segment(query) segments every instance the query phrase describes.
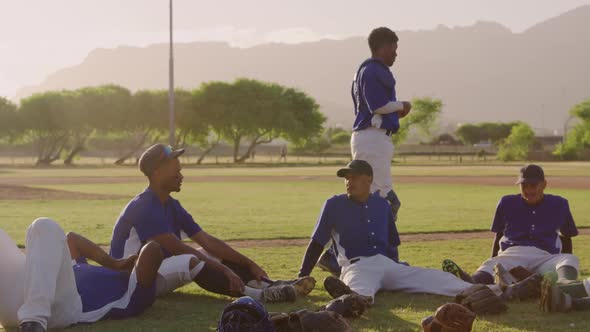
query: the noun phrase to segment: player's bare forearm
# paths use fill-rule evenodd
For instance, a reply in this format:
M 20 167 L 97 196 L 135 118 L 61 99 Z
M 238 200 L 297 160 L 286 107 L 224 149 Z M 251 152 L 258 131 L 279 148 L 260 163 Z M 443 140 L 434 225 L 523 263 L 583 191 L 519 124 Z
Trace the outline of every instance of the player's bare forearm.
M 84 237 L 76 233 L 70 232 L 66 236 L 72 259 L 76 259 L 82 257 L 89 259 L 105 267 L 112 268 L 115 264 L 116 260 L 114 259 L 107 253 L 96 244 Z
M 503 232 L 498 232 L 495 237 L 494 240 L 493 244 L 491 257 L 496 257 L 498 254 L 500 247 L 500 240 L 503 236 Z

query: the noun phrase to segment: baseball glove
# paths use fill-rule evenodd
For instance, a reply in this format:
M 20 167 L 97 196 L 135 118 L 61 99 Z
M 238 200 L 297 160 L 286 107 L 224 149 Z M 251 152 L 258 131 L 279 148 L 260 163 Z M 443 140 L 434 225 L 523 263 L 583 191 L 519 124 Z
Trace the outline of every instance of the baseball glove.
M 426 318 L 422 321 L 423 328 L 427 332 L 443 331 L 446 332 L 471 332 L 476 315 L 471 311 L 462 305 L 454 303 L 447 303 L 437 309 L 434 315 Z
M 361 316 L 369 305 L 366 298 L 356 294 L 345 294 L 329 302 L 323 307 L 319 311 L 330 311 L 335 312 L 345 317 L 357 317 Z
M 495 294 L 490 288 L 485 285 L 480 284 L 476 284 L 460 292 L 455 298 L 455 302 L 460 304 L 477 314 L 498 314 L 506 311 L 507 307 L 503 299 Z
M 352 332 L 351 328 L 347 321 L 338 313 L 331 311 L 312 312 L 305 310 L 301 310 L 287 314 L 285 313 L 271 314 L 271 320 L 277 332 Z
M 517 266 L 509 270 L 509 272 L 517 281 L 521 281 L 533 275 L 533 273 L 532 273 L 522 266 Z

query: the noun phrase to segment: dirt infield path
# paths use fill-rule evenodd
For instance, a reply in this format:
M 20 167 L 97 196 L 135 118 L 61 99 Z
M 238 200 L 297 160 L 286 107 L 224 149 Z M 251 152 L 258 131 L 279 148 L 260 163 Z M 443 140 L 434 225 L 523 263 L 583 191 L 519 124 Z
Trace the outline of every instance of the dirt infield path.
M 415 242 L 436 241 L 457 240 L 488 239 L 493 240 L 491 231 L 477 231 L 475 232 L 462 232 L 456 233 L 452 232 L 444 233 L 431 233 L 409 234 L 401 234 L 400 237 L 402 243 Z M 237 248 L 268 247 L 299 246 L 307 246 L 309 242 L 309 239 L 283 239 L 261 240 L 241 240 L 227 241 L 227 243 Z M 590 235 L 590 228 L 583 228 L 579 230 L 580 235 Z
M 107 184 L 130 183 L 145 182 L 145 178 L 140 176 L 123 176 L 121 177 L 47 177 L 43 178 L 31 177 L 6 177 L 0 178 L 0 184 L 11 185 L 57 185 L 80 184 Z M 515 177 L 507 176 L 395 176 L 395 183 L 412 184 L 458 184 L 481 185 L 506 186 L 514 185 Z M 334 180 L 334 176 L 187 176 L 184 181 L 196 183 L 203 182 L 270 182 L 299 181 L 327 181 Z M 548 177 L 549 186 L 553 188 L 584 189 L 590 189 L 590 177 L 564 176 L 557 176 L 553 177 Z
M 68 191 L 38 188 L 16 185 L 8 185 L 0 184 L 0 200 L 110 200 L 115 199 L 128 198 L 127 196 L 94 194 Z
M 409 234 L 404 234 L 400 235 L 401 241 L 403 243 L 437 241 L 448 241 L 482 239 L 490 239 L 490 243 L 492 240 L 492 233 L 488 231 L 477 231 L 475 232 L 461 232 L 457 233 L 453 232 L 443 233 L 431 233 Z M 235 240 L 225 241 L 234 248 L 268 248 L 294 246 L 307 246 L 309 242 L 308 238 L 303 239 L 279 239 L 257 240 Z M 583 228 L 578 230 L 580 235 L 590 235 L 590 228 Z M 188 244 L 194 247 L 198 247 L 196 244 L 192 242 Z M 104 249 L 108 251 L 108 246 L 103 246 Z

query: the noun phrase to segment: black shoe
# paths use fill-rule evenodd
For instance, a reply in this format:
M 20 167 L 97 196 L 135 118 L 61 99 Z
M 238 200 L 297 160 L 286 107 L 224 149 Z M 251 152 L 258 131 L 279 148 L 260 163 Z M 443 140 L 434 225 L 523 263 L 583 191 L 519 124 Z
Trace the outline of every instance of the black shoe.
M 329 294 L 335 299 L 347 294 L 355 294 L 344 282 L 337 278 L 332 276 L 328 276 L 324 281 L 324 287 Z
M 23 322 L 20 326 L 20 331 L 23 332 L 46 332 L 45 328 L 39 323 L 37 322 L 32 321 L 30 322 Z

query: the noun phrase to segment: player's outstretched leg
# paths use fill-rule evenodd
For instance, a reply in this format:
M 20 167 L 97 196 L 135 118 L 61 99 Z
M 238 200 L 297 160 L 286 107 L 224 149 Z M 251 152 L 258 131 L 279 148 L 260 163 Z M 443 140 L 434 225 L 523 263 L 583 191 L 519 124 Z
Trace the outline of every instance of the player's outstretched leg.
M 445 259 L 442 263 L 442 270 L 446 272 L 450 273 L 454 275 L 458 278 L 464 281 L 471 283 L 475 283 L 471 276 L 465 272 L 453 261 L 449 259 Z

